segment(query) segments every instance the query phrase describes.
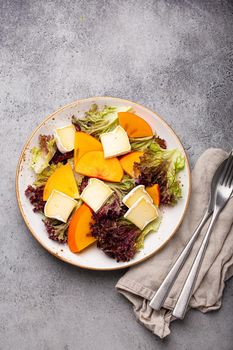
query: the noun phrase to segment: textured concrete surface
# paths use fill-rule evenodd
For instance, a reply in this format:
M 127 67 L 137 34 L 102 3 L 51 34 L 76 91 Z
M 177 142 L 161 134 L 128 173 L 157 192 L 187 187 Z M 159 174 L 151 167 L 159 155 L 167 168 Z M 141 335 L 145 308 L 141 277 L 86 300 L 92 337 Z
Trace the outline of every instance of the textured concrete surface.
M 231 350 L 233 342 L 233 299 L 232 294 L 233 280 L 227 282 L 221 310 L 206 315 L 193 311 L 188 314 L 185 320 L 173 323 L 171 336 L 162 342 L 136 322 L 132 309 L 126 300 L 115 292 L 114 285 L 123 272 L 94 272 L 81 270 L 57 260 L 40 247 L 27 230 L 18 210 L 15 198 L 14 181 L 16 164 L 25 140 L 33 129 L 46 115 L 63 105 L 79 98 L 100 95 L 113 95 L 134 100 L 157 111 L 173 126 L 183 141 L 193 163 L 201 152 L 210 146 L 221 147 L 229 150 L 232 146 L 233 40 L 233 1 L 178 1 L 170 0 L 95 1 L 0 0 L 0 124 L 1 155 L 0 256 L 0 350 L 95 349 L 129 350 L 144 349 L 189 350 Z

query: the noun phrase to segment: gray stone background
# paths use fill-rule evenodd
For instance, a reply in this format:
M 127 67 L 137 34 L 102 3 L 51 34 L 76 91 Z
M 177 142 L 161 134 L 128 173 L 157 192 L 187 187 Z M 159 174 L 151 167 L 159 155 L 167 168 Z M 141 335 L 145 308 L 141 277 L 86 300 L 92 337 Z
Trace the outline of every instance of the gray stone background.
M 189 312 L 185 320 L 173 323 L 171 336 L 162 341 L 136 322 L 131 305 L 113 289 L 122 272 L 92 272 L 69 266 L 50 255 L 35 241 L 26 228 L 17 207 L 15 196 L 15 168 L 24 143 L 37 124 L 46 116 L 61 106 L 80 98 L 101 95 L 117 96 L 138 102 L 158 112 L 174 127 L 188 151 L 192 165 L 202 152 L 210 146 L 221 147 L 228 150 L 232 147 L 233 39 L 233 1 L 171 1 L 160 0 L 110 1 L 74 1 L 0 0 L 0 138 L 1 142 L 0 269 L 0 350 L 93 349 L 113 349 L 219 350 L 231 350 L 233 345 L 233 279 L 226 286 L 221 310 L 204 315 L 196 311 Z

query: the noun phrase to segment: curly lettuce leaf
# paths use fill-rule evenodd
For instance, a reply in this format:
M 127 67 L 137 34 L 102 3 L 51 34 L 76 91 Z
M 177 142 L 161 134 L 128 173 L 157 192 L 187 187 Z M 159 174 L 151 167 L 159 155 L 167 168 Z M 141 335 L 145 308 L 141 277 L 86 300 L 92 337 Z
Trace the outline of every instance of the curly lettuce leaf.
M 55 140 L 52 136 L 46 135 L 40 135 L 39 138 L 39 147 L 33 147 L 31 151 L 31 167 L 35 172 L 36 174 L 40 174 L 43 170 L 49 166 L 49 163 L 55 153 L 57 148 L 56 145 Z
M 60 243 L 66 243 L 67 241 L 68 235 L 68 231 L 69 221 L 66 223 L 64 223 L 56 219 L 50 218 L 44 218 L 43 221 L 47 232 L 50 239 L 56 241 Z
M 129 111 L 132 107 L 127 107 L 105 106 L 101 111 L 96 104 L 93 104 L 88 112 L 85 113 L 85 119 L 79 119 L 74 116 L 72 118 L 72 122 L 76 128 L 89 134 L 97 138 L 103 133 L 112 131 L 118 124 L 118 112 L 124 112 Z
M 150 148 L 153 145 L 157 145 L 161 147 L 162 149 L 166 149 L 166 141 L 155 135 L 153 136 L 146 137 L 140 138 L 130 138 L 131 150 L 134 151 L 143 151 L 143 152 Z
M 175 205 L 182 195 L 181 187 L 177 175 L 185 166 L 185 159 L 181 152 L 176 149 L 168 150 L 161 148 L 158 143 L 152 143 L 140 159 L 140 163 L 135 163 L 135 169 L 136 173 L 140 174 L 137 182 L 146 186 L 151 186 L 156 183 L 159 184 L 160 189 L 161 201 L 162 204 Z
M 36 187 L 45 186 L 46 183 L 49 177 L 53 174 L 55 170 L 64 165 L 62 162 L 54 163 L 55 162 L 50 162 L 48 167 L 45 168 L 41 173 L 37 174 L 36 175 L 36 179 L 34 183 L 32 184 Z M 74 175 L 78 186 L 82 180 L 83 176 L 75 172 L 74 171 Z M 66 161 L 69 162 L 72 168 L 74 168 L 74 165 L 73 158 L 71 158 Z
M 66 243 L 68 238 L 68 228 L 73 215 L 77 209 L 81 206 L 82 202 L 81 200 L 78 200 L 75 208 L 66 223 L 60 221 L 56 219 L 44 217 L 43 221 L 47 232 L 50 239 L 56 241 L 60 243 Z
M 36 187 L 45 186 L 46 183 L 48 179 L 53 173 L 56 169 L 63 165 L 62 163 L 58 163 L 56 164 L 51 164 L 45 169 L 40 173 L 38 174 L 36 174 L 36 179 L 34 183 L 32 184 Z
M 29 200 L 33 207 L 33 211 L 36 212 L 41 212 L 43 215 L 44 209 L 45 203 L 46 203 L 43 199 L 44 186 L 34 187 L 30 185 L 26 188 L 25 193 L 25 195 Z
M 99 217 L 97 212 L 97 220 L 94 214 L 94 222 L 91 227 L 92 234 L 97 240 L 97 247 L 101 249 L 104 253 L 112 258 L 116 259 L 117 262 L 121 261 L 124 262 L 131 260 L 134 256 L 136 252 L 136 240 L 139 234 L 140 234 L 140 230 L 133 224 L 122 218 L 118 218 L 112 219 L 105 216 Z
M 107 185 L 114 191 L 115 191 L 119 198 L 122 200 L 125 195 L 134 187 L 135 187 L 135 180 L 126 175 L 122 178 L 122 179 L 120 183 L 108 182 L 106 182 Z
M 150 233 L 152 232 L 154 233 L 158 231 L 161 222 L 161 218 L 160 216 L 158 217 L 147 225 L 141 232 L 141 233 L 138 237 L 136 243 L 136 249 L 139 250 L 143 249 L 144 245 L 144 241 L 146 236 Z
M 130 138 L 131 150 L 134 151 L 145 151 L 152 143 L 154 139 L 153 135 L 148 137 L 138 138 Z

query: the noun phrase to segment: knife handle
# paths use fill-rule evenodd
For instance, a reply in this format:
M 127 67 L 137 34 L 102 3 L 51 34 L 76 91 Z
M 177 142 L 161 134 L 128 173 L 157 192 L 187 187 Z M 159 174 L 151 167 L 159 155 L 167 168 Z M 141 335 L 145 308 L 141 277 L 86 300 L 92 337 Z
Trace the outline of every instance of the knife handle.
M 202 263 L 208 244 L 210 236 L 213 230 L 214 225 L 219 215 L 220 211 L 221 210 L 217 211 L 214 211 L 212 218 L 206 233 L 199 249 L 187 278 L 179 296 L 172 314 L 174 316 L 177 318 L 183 319 L 190 299 L 192 294 L 193 289 Z
M 202 229 L 206 223 L 212 213 L 207 209 L 202 219 L 194 232 L 192 236 L 180 255 L 179 256 L 168 274 L 159 288 L 154 296 L 151 300 L 149 305 L 155 310 L 160 310 L 164 303 L 166 298 L 168 295 L 179 273 L 188 257 L 193 246 Z

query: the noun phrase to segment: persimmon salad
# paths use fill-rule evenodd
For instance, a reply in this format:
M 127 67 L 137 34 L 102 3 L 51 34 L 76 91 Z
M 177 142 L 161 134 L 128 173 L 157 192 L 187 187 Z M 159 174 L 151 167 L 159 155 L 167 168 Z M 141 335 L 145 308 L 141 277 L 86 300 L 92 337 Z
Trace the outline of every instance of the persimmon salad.
M 161 206 L 174 206 L 182 195 L 181 186 L 178 176 L 179 171 L 183 169 L 185 164 L 184 156 L 176 149 L 167 149 L 166 142 L 157 135 L 143 118 L 135 114 L 131 107 L 122 107 L 106 106 L 100 109 L 95 103 L 80 120 L 73 115 L 67 124 L 52 131 L 51 135 L 39 135 L 38 146 L 31 149 L 31 167 L 35 173 L 35 182 L 26 189 L 25 194 L 33 206 L 33 210 L 42 214 L 42 218 L 49 238 L 60 243 L 67 243 L 70 250 L 78 254 L 96 242 L 97 246 L 106 254 L 117 261 L 126 262 L 133 258 L 137 251 L 143 248 L 144 240 L 148 233 L 157 231 L 161 221 Z

